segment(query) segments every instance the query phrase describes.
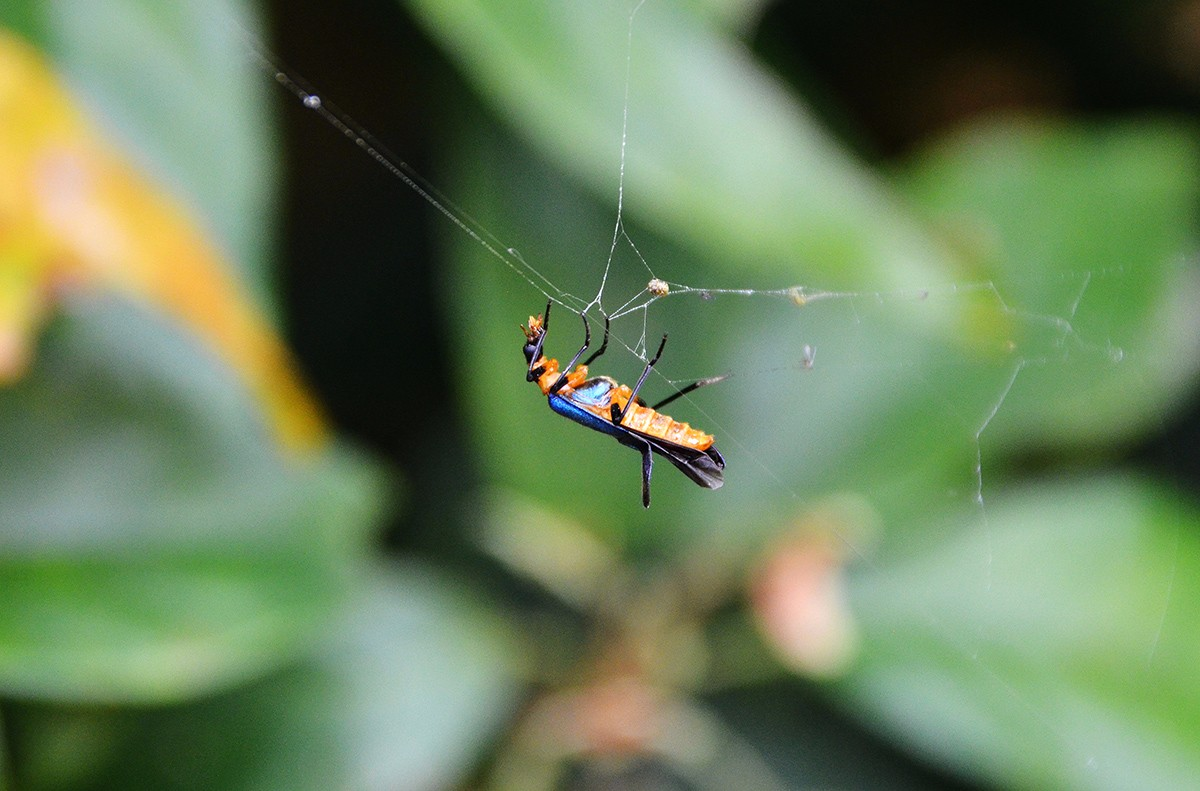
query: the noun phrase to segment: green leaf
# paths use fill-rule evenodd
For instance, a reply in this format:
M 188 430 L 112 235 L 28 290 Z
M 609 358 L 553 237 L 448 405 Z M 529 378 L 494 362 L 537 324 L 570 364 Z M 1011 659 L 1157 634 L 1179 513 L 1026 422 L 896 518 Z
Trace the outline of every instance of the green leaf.
M 567 172 L 585 179 L 591 189 L 612 202 L 616 197 L 624 116 L 629 119 L 625 188 L 625 212 L 709 259 L 735 261 L 743 284 L 750 278 L 760 287 L 786 287 L 799 283 L 825 289 L 870 285 L 874 289 L 891 289 L 939 280 L 949 260 L 882 183 L 838 144 L 781 84 L 751 60 L 742 46 L 698 18 L 667 3 L 646 3 L 637 11 L 627 60 L 629 4 L 622 1 L 564 3 L 535 0 L 410 0 L 409 5 L 433 36 L 453 55 L 483 98 Z M 626 66 L 633 75 L 625 105 Z
M 518 689 L 515 678 L 517 649 L 500 622 L 469 595 L 441 575 L 412 563 L 386 569 L 363 569 L 363 584 L 319 649 L 296 667 L 251 685 L 185 706 L 140 712 L 66 712 L 42 707 L 19 713 L 27 788 L 147 788 L 312 791 L 334 788 L 412 790 L 453 787 L 463 779 L 511 711 Z M 62 744 L 86 746 L 99 743 L 105 748 L 90 764 L 63 778 Z
M 0 395 L 0 593 L 0 688 L 9 694 L 74 700 L 159 701 L 183 698 L 260 673 L 292 658 L 320 632 L 342 599 L 381 499 L 380 481 L 364 461 L 340 450 L 307 460 L 283 458 L 255 407 L 232 374 L 176 326 L 121 301 L 79 296 L 47 331 L 34 370 Z
M 1200 654 L 1200 542 L 1194 530 L 1200 515 L 1170 492 L 1136 479 L 1113 477 L 1042 485 L 992 499 L 985 523 L 961 526 L 930 552 L 902 562 L 860 569 L 851 582 L 853 606 L 863 638 L 863 656 L 838 689 L 870 722 L 933 759 L 985 777 L 990 784 L 1024 787 L 1121 788 L 1177 788 L 1189 785 L 1200 770 L 1200 754 L 1194 736 L 1200 726 L 1200 713 L 1190 702 L 1200 698 L 1194 658 Z
M 43 38 L 43 29 L 40 5 L 36 0 L 12 0 L 0 10 L 0 26 L 9 29 L 31 42 L 40 42 Z
M 765 0 L 681 0 L 678 5 L 703 20 L 709 20 L 735 33 L 746 34 L 758 22 L 767 4 Z
M 269 257 L 276 181 L 275 144 L 268 111 L 270 83 L 252 66 L 242 31 L 259 28 L 250 5 L 242 0 L 188 0 L 184 2 L 148 3 L 143 0 L 97 0 L 85 3 L 17 3 L 10 12 L 0 12 L 0 21 L 37 34 L 37 42 L 90 111 L 90 120 L 101 127 L 134 162 L 200 217 L 262 306 L 271 309 Z
M 991 437 L 1045 446 L 1066 441 L 1108 442 L 1157 424 L 1193 380 L 1200 365 L 1200 331 L 1191 308 L 1200 297 L 1196 268 L 1198 204 L 1200 200 L 1200 151 L 1194 126 L 1147 120 L 1091 126 L 1016 120 L 969 127 L 913 159 L 903 180 L 909 194 L 995 289 L 990 298 L 1005 303 L 1014 349 L 1009 366 L 1021 366 L 1020 376 L 990 430 Z
M 342 743 L 354 748 L 348 757 L 349 787 L 369 789 L 428 788 L 451 787 L 460 781 L 510 716 L 520 690 L 517 676 L 520 654 L 514 635 L 466 591 L 431 570 L 409 563 L 373 576 L 366 594 L 341 628 L 344 637 L 335 637 L 331 651 L 322 658 L 322 665 L 338 682 L 335 706 Z
M 834 709 L 810 687 L 796 680 L 782 681 L 773 684 L 750 686 L 715 696 L 713 703 L 725 725 L 725 733 L 740 736 L 744 743 L 740 750 L 727 746 L 718 760 L 728 772 L 731 757 L 757 755 L 783 782 L 753 784 L 746 780 L 750 771 L 720 787 L 777 789 L 848 788 L 905 791 L 937 787 L 937 778 L 926 769 L 915 765 L 896 750 L 882 745 L 871 734 L 860 729 L 842 712 Z

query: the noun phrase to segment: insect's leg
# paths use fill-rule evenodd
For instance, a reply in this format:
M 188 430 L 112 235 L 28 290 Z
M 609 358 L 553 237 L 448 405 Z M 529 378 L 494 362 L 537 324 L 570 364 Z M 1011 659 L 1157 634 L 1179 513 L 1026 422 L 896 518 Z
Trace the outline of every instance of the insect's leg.
M 609 334 L 610 320 L 609 316 L 605 314 L 604 334 L 601 347 L 584 361 L 583 366 L 589 366 L 606 351 L 609 340 Z
M 653 457 L 649 443 L 643 442 L 641 447 L 642 457 L 642 499 L 644 508 L 649 508 L 650 504 L 650 485 L 653 461 Z
M 650 503 L 650 485 L 653 462 L 651 443 L 630 431 L 625 431 L 615 436 L 617 440 L 623 446 L 633 448 L 642 454 L 642 499 L 644 508 L 648 508 Z
M 611 417 L 614 424 L 619 424 L 626 411 L 635 403 L 637 395 L 645 381 L 650 371 L 660 358 L 666 343 L 667 336 L 665 333 L 657 351 L 653 357 L 646 365 L 640 377 L 632 390 L 624 410 L 620 409 L 618 405 L 614 403 L 610 408 Z
M 552 301 L 548 300 L 542 323 L 542 331 L 537 341 L 533 354 L 530 359 L 529 367 L 527 373 L 527 381 L 531 382 L 536 380 L 545 370 L 540 368 L 535 371 L 535 366 L 538 360 L 541 359 L 545 339 L 548 329 L 548 325 Z
M 557 393 L 566 383 L 568 374 L 573 368 L 583 354 L 588 349 L 590 342 L 590 327 L 585 314 L 580 313 L 585 329 L 585 339 L 582 346 L 568 364 L 561 370 L 559 378 L 554 382 L 549 391 L 550 394 Z
M 653 405 L 650 409 L 658 410 L 662 407 L 674 401 L 680 397 L 688 394 L 702 387 L 723 381 L 728 378 L 729 374 L 722 375 L 699 380 L 681 389 L 664 399 Z

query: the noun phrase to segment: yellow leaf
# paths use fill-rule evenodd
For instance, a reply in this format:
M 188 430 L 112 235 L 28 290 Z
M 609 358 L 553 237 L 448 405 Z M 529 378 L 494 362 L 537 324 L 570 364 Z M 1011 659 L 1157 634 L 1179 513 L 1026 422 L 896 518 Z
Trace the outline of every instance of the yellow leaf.
M 139 173 L 96 134 L 46 63 L 34 49 L 0 28 L 0 384 L 20 377 L 30 361 L 36 332 L 52 308 L 56 285 L 63 283 L 122 292 L 175 318 L 206 342 L 236 371 L 261 405 L 283 445 L 296 450 L 318 448 L 328 434 L 318 409 L 300 380 L 287 351 L 263 313 L 254 305 L 230 266 L 173 199 Z

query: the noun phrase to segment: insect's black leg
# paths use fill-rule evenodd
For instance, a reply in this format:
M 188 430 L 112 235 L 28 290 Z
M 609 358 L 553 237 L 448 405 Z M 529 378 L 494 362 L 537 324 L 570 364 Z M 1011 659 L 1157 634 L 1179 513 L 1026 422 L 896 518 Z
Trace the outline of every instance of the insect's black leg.
M 642 453 L 642 498 L 644 508 L 649 508 L 650 504 L 650 485 L 653 462 L 651 448 L 648 443 L 642 443 L 641 451 Z
M 642 454 L 642 499 L 644 508 L 648 508 L 650 503 L 650 485 L 653 462 L 652 452 L 653 448 L 650 442 L 631 431 L 623 431 L 614 436 L 622 446 L 633 448 Z
M 645 381 L 650 371 L 660 358 L 668 336 L 664 334 L 658 350 L 651 360 L 647 363 L 642 373 L 633 389 L 626 405 L 625 410 L 620 409 L 616 403 L 612 404 L 610 408 L 610 412 L 613 424 L 619 424 L 624 414 L 636 400 L 637 395 Z
M 585 314 L 580 313 L 585 329 L 585 339 L 582 346 L 568 364 L 562 369 L 559 377 L 550 388 L 550 394 L 557 393 L 566 383 L 568 374 L 573 368 L 583 354 L 588 349 L 590 342 L 590 327 Z
M 545 339 L 548 329 L 548 325 L 552 301 L 548 300 L 542 322 L 542 330 L 539 336 L 533 353 L 530 359 L 529 368 L 527 372 L 527 381 L 531 382 L 536 380 L 545 370 L 541 368 L 535 370 L 535 363 L 541 358 Z
M 658 410 L 662 407 L 674 401 L 680 397 L 688 394 L 702 387 L 723 381 L 728 378 L 729 374 L 699 380 L 681 389 L 664 399 L 653 405 L 651 409 Z
M 605 314 L 604 333 L 602 344 L 600 348 L 586 359 L 582 365 L 589 366 L 606 351 L 609 340 L 610 317 Z

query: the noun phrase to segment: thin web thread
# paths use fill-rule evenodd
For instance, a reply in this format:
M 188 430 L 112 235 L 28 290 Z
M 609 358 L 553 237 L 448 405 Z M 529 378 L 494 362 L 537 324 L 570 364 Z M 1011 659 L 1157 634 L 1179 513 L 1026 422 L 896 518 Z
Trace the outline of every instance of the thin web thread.
M 441 193 L 402 159 L 391 152 L 355 120 L 298 78 L 279 58 L 253 39 L 247 31 L 239 28 L 241 36 L 247 44 L 247 50 L 263 69 L 271 73 L 275 81 L 301 100 L 304 107 L 314 112 L 382 167 L 412 189 L 435 209 L 492 255 L 550 300 L 577 312 L 587 308 L 582 299 L 562 289 L 525 260 L 516 248 L 505 245 L 467 212 Z
M 619 242 L 624 238 L 653 279 L 654 275 L 645 259 L 624 229 L 623 222 L 625 175 L 626 169 L 632 63 L 634 23 L 637 14 L 644 4 L 645 0 L 640 0 L 629 13 L 627 22 L 622 117 L 619 157 L 616 216 L 610 249 L 597 293 L 587 307 L 597 306 L 603 310 L 602 300 Z
M 550 301 L 585 315 L 592 307 L 604 312 L 602 302 L 620 243 L 625 242 L 653 280 L 658 279 L 624 226 L 624 193 L 627 156 L 634 22 L 646 0 L 640 0 L 628 15 L 627 28 L 624 97 L 619 163 L 616 218 L 609 252 L 595 297 L 588 302 L 562 289 L 525 260 L 515 248 L 506 246 L 470 215 L 440 193 L 404 161 L 390 152 L 357 122 L 304 83 L 244 29 L 237 28 L 252 56 L 285 88 L 389 172 L 406 184 L 451 222 Z M 707 288 L 660 280 L 670 290 L 659 294 L 646 287 L 608 315 L 611 320 L 642 312 L 642 335 L 632 347 L 614 333 L 609 339 L 645 361 L 648 308 L 660 299 L 689 295 L 710 299 L 720 296 L 783 298 L 800 308 L 824 300 L 848 300 L 858 316 L 856 303 L 863 300 L 879 305 L 894 300 L 925 300 L 935 293 L 956 294 L 983 290 L 991 293 L 1003 313 L 1056 328 L 1060 350 L 1069 340 L 1085 351 L 1104 353 L 1114 363 L 1124 357 L 1120 347 L 1087 343 L 1071 325 L 1094 273 L 1082 274 L 1082 284 L 1063 316 L 1025 312 L 1009 307 L 992 281 L 888 292 L 827 291 L 800 286 L 775 289 Z M 992 545 L 985 501 L 981 439 L 1007 399 L 1022 371 L 1033 363 L 1045 363 L 1046 359 L 1019 357 L 999 393 L 973 431 L 975 492 L 972 500 L 981 512 L 984 530 L 988 531 L 987 588 L 991 589 Z M 1006 692 L 1057 738 L 1067 739 L 1047 716 L 958 638 L 930 610 L 921 612 L 928 622 L 959 654 L 979 667 L 985 676 Z M 723 443 L 736 448 L 764 474 L 799 503 L 803 498 L 727 427 L 719 424 L 694 398 L 683 397 L 723 438 Z M 876 562 L 846 534 L 837 537 L 857 561 L 875 568 Z M 793 368 L 812 369 L 816 350 L 807 344 Z M 1084 765 L 1094 769 L 1095 756 L 1088 756 Z M 653 374 L 668 383 L 677 384 L 654 369 Z M 1157 635 L 1147 660 L 1151 661 L 1159 639 Z

